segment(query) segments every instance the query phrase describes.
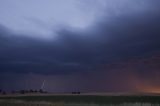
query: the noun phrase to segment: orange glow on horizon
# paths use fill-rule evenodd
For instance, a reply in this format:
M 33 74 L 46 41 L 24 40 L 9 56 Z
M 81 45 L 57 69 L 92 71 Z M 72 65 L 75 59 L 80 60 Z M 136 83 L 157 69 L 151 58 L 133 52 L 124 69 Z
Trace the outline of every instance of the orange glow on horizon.
M 136 89 L 140 92 L 149 93 L 153 93 L 160 94 L 160 87 L 154 86 L 143 86 L 142 88 L 142 86 L 138 89 Z
M 138 92 L 145 93 L 151 93 L 160 94 L 160 84 L 158 84 L 158 81 L 153 80 L 143 79 L 138 77 L 132 76 L 131 80 L 132 84 L 132 87 L 136 89 L 135 90 Z

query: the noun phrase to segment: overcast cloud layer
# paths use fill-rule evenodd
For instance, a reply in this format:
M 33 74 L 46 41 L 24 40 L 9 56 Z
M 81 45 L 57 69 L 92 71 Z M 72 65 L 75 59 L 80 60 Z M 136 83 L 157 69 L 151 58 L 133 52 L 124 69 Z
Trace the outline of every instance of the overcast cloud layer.
M 85 2 L 80 2 L 82 6 L 82 10 L 80 9 L 84 15 L 76 13 L 81 16 L 77 18 L 82 18 L 86 15 L 88 15 L 83 8 L 84 4 L 86 8 L 93 9 L 94 14 L 98 14 L 99 10 L 103 16 L 92 25 L 89 29 L 81 30 L 75 30 L 74 27 L 57 27 L 60 29 L 52 34 L 56 33 L 58 36 L 52 40 L 44 40 L 37 38 L 33 38 L 29 36 L 35 36 L 34 33 L 30 35 L 26 31 L 33 26 L 34 22 L 30 23 L 30 25 L 26 27 L 24 32 L 20 34 L 14 33 L 12 32 L 12 28 L 16 28 L 20 31 L 18 18 L 23 18 L 19 16 L 25 14 L 28 16 L 35 14 L 30 12 L 27 14 L 23 13 L 23 9 L 19 12 L 18 8 L 23 7 L 23 3 L 30 3 L 33 5 L 32 1 L 17 2 L 19 0 L 15 0 L 15 2 L 3 1 L 0 5 L 4 4 L 7 5 L 11 4 L 16 7 L 13 11 L 17 12 L 17 15 L 15 14 L 17 21 L 15 21 L 10 17 L 5 16 L 5 12 L 10 10 L 10 8 L 6 6 L 2 6 L 1 13 L 1 17 L 6 17 L 11 19 L 9 24 L 3 25 L 4 20 L 1 18 L 0 37 L 0 45 L 1 43 L 0 52 L 0 66 L 1 72 L 18 72 L 26 73 L 30 72 L 43 73 L 69 73 L 73 72 L 78 71 L 96 70 L 97 65 L 104 64 L 134 56 L 141 55 L 154 51 L 158 50 L 160 46 L 159 42 L 160 38 L 159 36 L 160 32 L 159 30 L 160 24 L 160 17 L 158 5 L 159 1 L 155 2 L 146 1 L 142 0 L 141 2 L 137 0 L 133 2 L 134 1 L 128 0 L 123 0 L 120 2 L 116 0 L 114 2 L 109 0 L 108 1 L 100 0 L 94 3 L 89 0 Z M 51 1 L 59 5 L 69 5 L 75 6 L 74 2 L 71 0 L 65 4 L 63 2 Z M 58 18 L 59 17 L 66 18 L 63 16 L 55 16 L 60 11 L 53 8 L 50 11 L 53 9 L 53 15 Z M 49 16 L 50 13 L 43 14 L 43 12 L 38 15 L 44 15 L 43 17 Z M 7 27 L 11 24 L 17 25 L 14 27 Z M 67 13 L 66 12 L 65 16 L 73 16 Z M 55 7 L 56 9 L 58 8 L 63 10 L 63 7 Z M 64 21 L 69 22 L 69 19 L 63 19 Z M 38 31 L 42 31 L 38 27 L 41 25 L 37 25 L 38 30 Z M 101 5 L 105 5 L 102 7 L 103 13 L 101 10 Z M 50 3 L 50 0 L 44 3 Z M 24 9 L 32 9 L 25 7 Z M 39 37 L 43 36 L 40 33 Z M 91 10 L 85 9 L 89 12 Z M 82 20 L 86 22 L 86 19 Z M 5 11 L 2 11 L 3 8 Z M 74 21 L 70 23 L 74 23 Z
M 84 78 L 93 77 L 93 81 L 101 82 L 105 76 L 102 79 L 98 80 L 103 73 L 114 76 L 111 70 L 119 70 L 111 67 L 101 67 L 104 65 L 123 61 L 134 58 L 136 56 L 143 58 L 159 50 L 160 48 L 160 7 L 159 9 L 160 1 L 158 0 L 150 1 L 152 0 L 86 0 L 82 1 L 78 0 L 37 0 L 1 0 L 0 3 L 0 72 L 2 75 L 1 79 L 8 79 L 4 76 L 9 73 L 16 74 L 26 74 L 35 73 L 36 78 L 42 77 L 44 75 L 51 75 L 48 79 L 52 76 L 58 78 L 61 82 L 66 83 L 61 80 L 68 79 L 68 76 L 73 75 L 77 76 L 77 82 L 72 83 L 83 82 L 80 76 L 84 73 L 88 75 Z M 129 75 L 133 72 L 139 75 L 143 73 L 145 77 L 151 73 L 144 70 L 147 68 L 141 68 L 141 70 L 132 70 Z M 72 82 L 75 77 L 68 80 L 68 82 Z M 128 76 L 125 72 L 119 79 L 124 76 Z M 78 88 L 84 89 L 85 84 Z M 2 80 L 1 85 L 5 86 Z M 90 79 L 86 84 L 91 83 Z M 95 85 L 91 84 L 90 88 Z M 99 72 L 99 76 L 95 77 Z M 59 75 L 63 75 L 60 78 Z M 108 89 L 113 89 L 112 87 Z M 109 79 L 107 81 L 113 79 Z
M 142 1 L 136 0 L 120 0 L 122 1 L 116 0 L 82 0 L 66 0 L 68 1 L 62 0 L 45 0 L 47 1 L 39 0 L 13 0 L 15 1 L 7 0 L 1 0 L 0 3 L 0 23 L 13 31 L 17 34 L 21 34 L 34 38 L 43 38 L 48 39 L 53 38 L 57 36 L 56 31 L 61 30 L 62 27 L 66 28 L 69 30 L 85 30 L 85 31 L 94 25 L 98 22 L 103 19 L 107 22 L 112 21 L 110 20 L 114 17 L 118 17 L 125 14 L 132 14 L 144 12 L 152 10 L 154 8 L 158 7 L 158 5 L 159 1 L 157 0 L 152 2 L 149 0 L 140 0 Z

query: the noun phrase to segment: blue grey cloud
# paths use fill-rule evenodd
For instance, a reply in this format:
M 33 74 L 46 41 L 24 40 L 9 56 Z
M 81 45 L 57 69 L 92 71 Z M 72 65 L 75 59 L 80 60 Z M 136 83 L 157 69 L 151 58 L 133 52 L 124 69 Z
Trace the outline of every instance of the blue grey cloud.
M 74 30 L 70 27 L 62 27 L 60 30 L 56 31 L 57 37 L 51 40 L 35 39 L 29 36 L 34 36 L 34 34 L 28 35 L 28 33 L 24 34 L 19 34 L 15 33 L 7 27 L 1 25 L 0 28 L 0 71 L 3 73 L 8 72 L 23 73 L 27 73 L 32 72 L 44 74 L 67 74 L 76 72 L 87 71 L 94 71 L 98 70 L 100 64 L 105 64 L 113 62 L 119 60 L 124 60 L 128 58 L 132 58 L 134 56 L 142 56 L 159 50 L 160 46 L 159 40 L 160 40 L 159 34 L 160 34 L 159 28 L 160 26 L 160 16 L 159 12 L 160 10 L 157 5 L 159 1 L 150 2 L 146 0 L 145 4 L 145 8 L 149 6 L 150 8 L 143 11 L 137 12 L 133 12 L 112 16 L 112 18 L 108 21 L 107 15 L 102 18 L 95 24 L 87 30 L 82 31 L 80 30 Z M 134 2 L 140 4 L 144 2 Z M 39 24 L 39 21 L 35 22 Z

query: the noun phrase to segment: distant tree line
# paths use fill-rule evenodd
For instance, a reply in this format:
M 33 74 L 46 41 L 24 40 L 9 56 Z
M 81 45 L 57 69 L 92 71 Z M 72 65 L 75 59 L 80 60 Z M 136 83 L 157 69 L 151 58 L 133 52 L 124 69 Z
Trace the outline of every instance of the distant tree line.
M 0 94 L 1 94 L 5 95 L 6 93 L 7 92 L 0 89 Z
M 22 94 L 35 93 L 47 93 L 47 92 L 41 89 L 39 90 L 35 90 L 29 89 L 31 90 L 22 90 L 16 91 L 12 91 L 12 95 L 13 94 L 17 93 Z
M 37 90 L 29 89 L 31 90 L 21 90 L 17 91 L 13 90 L 12 89 L 11 94 L 36 94 L 41 93 L 39 94 L 44 93 L 42 94 L 47 93 L 48 93 L 48 92 L 41 89 Z M 8 92 L 4 91 L 0 89 L 0 95 L 6 95 Z M 75 91 L 70 93 L 74 94 L 81 94 L 81 92 L 77 91 Z M 9 93 L 9 94 L 10 94 L 11 93 Z
M 16 91 L 12 90 L 11 93 L 14 94 L 23 94 L 36 93 L 46 93 L 48 92 L 41 89 L 39 90 L 35 90 L 29 89 L 31 90 L 22 90 Z M 0 94 L 6 95 L 7 94 L 6 91 L 4 91 L 0 89 Z
M 72 94 L 80 94 L 79 90 L 78 92 L 72 92 Z

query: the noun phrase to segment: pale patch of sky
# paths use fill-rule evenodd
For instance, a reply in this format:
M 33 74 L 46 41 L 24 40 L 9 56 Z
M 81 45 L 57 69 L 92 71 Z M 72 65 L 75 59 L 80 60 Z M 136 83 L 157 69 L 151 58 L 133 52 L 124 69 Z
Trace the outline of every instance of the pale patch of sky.
M 1 0 L 0 3 L 0 24 L 1 24 L 7 27 L 19 35 L 23 35 L 35 38 L 44 38 L 48 39 L 53 38 L 57 36 L 56 31 L 60 30 L 61 28 L 68 27 L 67 29 L 85 31 L 93 25 L 99 20 L 103 17 L 104 17 L 109 20 L 112 16 L 118 16 L 122 14 L 125 14 L 129 12 L 137 12 L 146 10 L 149 4 L 148 5 L 148 0 L 116 0 L 63 0 Z

